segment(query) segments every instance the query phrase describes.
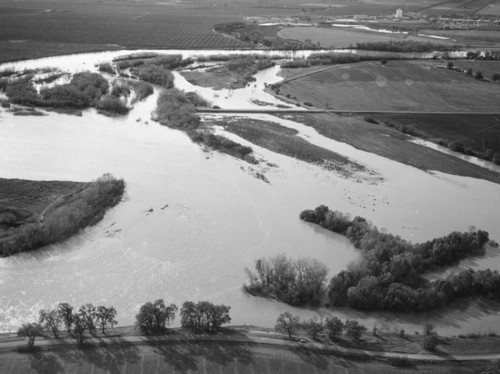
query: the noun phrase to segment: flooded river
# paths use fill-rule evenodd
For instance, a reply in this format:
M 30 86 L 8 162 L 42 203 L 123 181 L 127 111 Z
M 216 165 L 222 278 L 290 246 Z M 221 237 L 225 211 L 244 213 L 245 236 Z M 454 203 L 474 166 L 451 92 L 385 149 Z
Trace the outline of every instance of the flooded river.
M 37 251 L 0 259 L 0 331 L 10 331 L 36 316 L 38 310 L 64 302 L 77 306 L 87 302 L 115 306 L 120 324 L 132 324 L 141 303 L 159 298 L 181 305 L 185 300 L 204 300 L 231 305 L 232 323 L 273 326 L 278 313 L 289 310 L 304 317 L 316 316 L 317 312 L 292 308 L 278 302 L 246 296 L 240 291 L 245 279 L 244 267 L 251 267 L 258 257 L 284 253 L 293 258 L 305 256 L 319 259 L 328 266 L 331 276 L 344 268 L 359 255 L 345 238 L 298 220 L 299 212 L 323 203 L 334 209 L 369 218 L 378 226 L 412 241 L 422 241 L 457 230 L 464 231 L 471 225 L 489 231 L 492 239 L 500 240 L 499 212 L 500 186 L 486 181 L 415 169 L 321 136 L 311 128 L 295 122 L 266 115 L 251 115 L 256 119 L 271 120 L 296 130 L 310 142 L 333 150 L 367 167 L 384 180 L 375 180 L 361 173 L 357 179 L 349 179 L 309 164 L 251 145 L 258 156 L 267 160 L 258 167 L 219 153 L 204 151 L 181 132 L 160 126 L 149 119 L 157 97 L 156 93 L 136 106 L 126 118 L 114 119 L 87 110 L 81 117 L 52 113 L 42 117 L 15 116 L 4 111 L 0 112 L 0 177 L 11 178 L 88 181 L 108 172 L 127 181 L 127 195 L 124 201 L 107 213 L 99 224 L 66 241 Z M 499 330 L 500 315 L 482 306 L 472 305 L 464 309 L 417 317 L 375 313 L 367 314 L 345 310 L 329 312 L 345 318 L 358 318 L 368 325 L 378 322 L 408 330 L 421 330 L 421 323 L 432 319 L 440 333 Z M 207 98 L 223 108 L 235 108 L 235 100 L 251 105 L 254 98 L 277 104 L 276 98 L 263 96 L 263 83 L 278 80 L 276 67 L 260 73 L 255 85 L 225 93 L 194 87 L 176 75 L 176 84 L 182 88 L 196 89 Z M 73 71 L 116 57 L 118 52 L 92 54 L 77 66 L 73 56 L 21 62 L 17 67 L 47 66 L 47 61 L 62 68 L 71 65 Z M 490 250 L 485 258 L 466 262 L 462 266 L 500 269 L 498 250 Z M 264 172 L 270 184 L 254 177 L 255 172 Z M 249 143 L 231 134 L 224 134 L 245 144 Z

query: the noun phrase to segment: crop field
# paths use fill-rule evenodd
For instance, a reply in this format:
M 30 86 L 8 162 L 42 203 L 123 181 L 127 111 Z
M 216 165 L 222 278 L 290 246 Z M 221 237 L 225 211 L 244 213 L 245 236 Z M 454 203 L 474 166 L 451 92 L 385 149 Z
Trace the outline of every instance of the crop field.
M 215 12 L 209 13 L 197 9 L 185 8 L 174 8 L 176 11 L 166 11 L 160 6 L 114 6 L 106 4 L 74 4 L 40 2 L 31 4 L 34 8 L 14 8 L 8 3 L 0 4 L 0 43 L 10 43 L 11 53 L 2 52 L 1 61 L 13 61 L 23 51 L 30 58 L 30 51 L 25 43 L 60 43 L 69 47 L 81 44 L 83 50 L 88 50 L 88 45 L 125 48 L 222 48 L 247 48 L 248 44 L 212 31 L 214 24 L 238 20 L 239 17 L 220 15 Z M 42 9 L 57 9 L 57 11 L 46 12 Z M 71 53 L 75 48 L 70 48 Z
M 366 31 L 334 27 L 329 28 L 321 27 L 291 27 L 285 28 L 278 32 L 278 36 L 284 39 L 289 39 L 298 40 L 304 42 L 309 39 L 314 43 L 319 43 L 324 47 L 333 47 L 342 48 L 354 46 L 358 43 L 369 43 L 378 42 L 399 41 L 404 40 L 408 37 L 403 34 L 396 34 Z M 421 37 L 410 36 L 409 39 L 413 41 L 420 42 L 447 43 L 443 40 L 438 40 Z
M 500 175 L 496 173 L 457 158 L 426 147 L 409 142 L 409 137 L 395 129 L 381 124 L 375 124 L 365 121 L 363 117 L 328 114 L 305 114 L 279 115 L 315 128 L 322 135 L 338 141 L 350 144 L 359 149 L 385 157 L 424 170 L 435 170 L 445 173 L 483 179 L 496 183 L 500 183 Z
M 495 112 L 499 111 L 500 84 L 478 81 L 461 73 L 443 68 L 438 68 L 440 63 L 433 62 L 389 61 L 385 66 L 378 62 L 366 62 L 341 66 L 325 71 L 309 75 L 281 85 L 280 95 L 292 97 L 302 103 L 310 103 L 319 108 L 326 108 L 339 110 L 394 111 L 453 112 L 459 111 L 468 112 Z
M 441 13 L 455 14 L 460 13 L 475 13 L 482 10 L 490 4 L 495 2 L 495 0 L 451 0 L 446 2 L 439 2 L 433 5 L 429 5 L 421 8 L 425 12 L 434 14 Z
M 449 114 L 445 115 L 413 114 L 386 114 L 371 116 L 381 121 L 389 121 L 395 124 L 411 125 L 429 138 L 444 138 L 456 141 L 461 143 L 468 147 L 483 152 L 487 149 L 491 149 L 495 153 L 500 153 L 500 115 L 455 115 Z

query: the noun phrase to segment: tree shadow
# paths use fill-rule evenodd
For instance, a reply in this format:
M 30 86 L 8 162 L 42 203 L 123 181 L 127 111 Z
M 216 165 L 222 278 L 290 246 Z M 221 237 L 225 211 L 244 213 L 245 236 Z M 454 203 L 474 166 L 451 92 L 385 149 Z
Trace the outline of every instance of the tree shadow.
M 42 351 L 38 351 L 30 354 L 29 360 L 31 368 L 37 373 L 42 374 L 55 374 L 64 373 L 65 371 L 63 366 L 55 355 L 51 353 L 43 353 Z
M 248 348 L 256 344 L 245 335 L 237 331 L 229 329 L 224 329 L 222 333 L 210 335 L 209 334 L 197 335 L 186 333 L 179 334 L 174 332 L 169 334 L 171 339 L 166 340 L 161 336 L 152 336 L 148 337 L 147 343 L 163 358 L 165 363 L 172 367 L 177 372 L 183 373 L 200 370 L 198 358 L 203 358 L 216 364 L 223 366 L 234 363 L 236 360 L 239 364 L 246 365 L 253 363 L 253 353 Z
M 134 344 L 127 341 L 122 338 L 116 337 L 114 338 L 106 338 L 106 340 L 99 338 L 94 339 L 92 343 L 78 345 L 72 344 L 61 344 L 55 345 L 53 353 L 63 362 L 80 363 L 85 362 L 95 367 L 113 374 L 118 374 L 122 372 L 122 367 L 127 363 L 132 364 L 138 362 L 141 358 L 138 348 Z

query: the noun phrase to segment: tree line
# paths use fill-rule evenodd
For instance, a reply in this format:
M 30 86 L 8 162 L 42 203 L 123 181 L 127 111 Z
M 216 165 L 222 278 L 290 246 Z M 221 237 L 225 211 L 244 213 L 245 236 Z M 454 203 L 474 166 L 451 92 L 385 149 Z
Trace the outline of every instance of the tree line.
M 107 326 L 112 328 L 118 323 L 115 319 L 116 315 L 116 310 L 114 307 L 98 306 L 97 307 L 90 303 L 84 304 L 77 311 L 69 303 L 59 303 L 57 308 L 49 310 L 43 309 L 39 311 L 39 315 L 38 322 L 32 322 L 24 324 L 20 327 L 17 333 L 18 337 L 28 337 L 28 346 L 33 347 L 35 342 L 36 337 L 40 337 L 45 336 L 44 331 L 49 330 L 55 339 L 59 338 L 60 328 L 65 327 L 67 332 L 78 338 L 79 342 L 83 342 L 85 331 L 87 331 L 91 334 L 95 334 L 99 327 L 104 335 Z
M 117 313 L 115 307 L 98 306 L 88 303 L 77 309 L 67 303 L 59 303 L 55 309 L 40 309 L 38 321 L 23 324 L 17 331 L 18 337 L 28 338 L 28 347 L 33 348 L 37 337 L 53 338 L 59 339 L 62 327 L 82 344 L 87 331 L 91 336 L 97 334 L 98 328 L 104 336 L 107 328 L 112 328 L 117 324 L 116 317 Z M 198 334 L 209 333 L 216 333 L 220 330 L 221 326 L 230 322 L 231 318 L 229 314 L 230 306 L 216 305 L 207 301 L 202 301 L 195 303 L 191 301 L 185 301 L 180 310 L 182 328 Z M 140 307 L 139 312 L 136 316 L 136 327 L 145 335 L 163 334 L 167 331 L 167 327 L 174 321 L 178 307 L 174 304 L 166 305 L 163 299 L 158 299 L 153 302 L 147 302 Z

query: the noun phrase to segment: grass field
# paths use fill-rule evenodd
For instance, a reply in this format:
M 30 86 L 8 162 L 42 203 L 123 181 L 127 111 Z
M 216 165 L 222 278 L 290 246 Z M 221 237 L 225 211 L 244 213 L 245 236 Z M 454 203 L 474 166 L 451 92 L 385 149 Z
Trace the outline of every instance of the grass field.
M 36 181 L 17 179 L 10 179 L 0 178 L 0 207 L 15 207 L 32 211 L 33 214 L 40 215 L 45 208 L 52 203 L 59 197 L 66 195 L 79 189 L 87 185 L 88 183 L 59 181 Z
M 457 158 L 407 141 L 409 137 L 394 129 L 381 124 L 374 124 L 367 122 L 362 117 L 350 116 L 344 116 L 329 114 L 305 114 L 294 114 L 292 119 L 314 128 L 321 134 L 332 139 L 350 144 L 359 149 L 374 153 L 405 164 L 424 170 L 434 170 L 446 173 L 488 180 L 495 183 L 500 183 L 500 175 L 496 173 L 472 164 Z
M 499 110 L 500 85 L 495 83 L 481 82 L 457 72 L 446 69 L 437 68 L 440 63 L 433 62 L 389 61 L 385 67 L 379 62 L 367 62 L 345 65 L 332 69 L 307 76 L 281 85 L 280 94 L 284 96 L 289 95 L 296 98 L 301 103 L 309 102 L 318 108 L 326 108 L 340 110 L 407 111 L 452 112 L 458 111 L 471 112 L 486 112 Z
M 487 149 L 491 149 L 495 153 L 500 153 L 500 115 L 458 115 L 400 114 L 386 114 L 382 115 L 370 115 L 381 122 L 386 121 L 396 124 L 408 125 L 412 126 L 428 138 L 433 139 L 444 138 L 462 143 L 466 146 L 478 151 L 483 152 Z
M 287 128 L 276 123 L 248 118 L 240 118 L 236 117 L 229 120 L 216 122 L 214 125 L 223 126 L 226 131 L 233 133 L 251 142 L 251 143 L 275 152 L 289 156 L 297 159 L 324 167 L 330 170 L 334 170 L 338 173 L 346 177 L 350 177 L 354 171 L 367 171 L 364 167 L 332 151 L 312 144 L 297 136 L 297 131 Z
M 475 60 L 458 60 L 453 62 L 454 66 L 464 70 L 471 68 L 475 74 L 477 72 L 481 72 L 485 78 L 491 79 L 492 75 L 496 73 L 500 74 L 500 61 Z

